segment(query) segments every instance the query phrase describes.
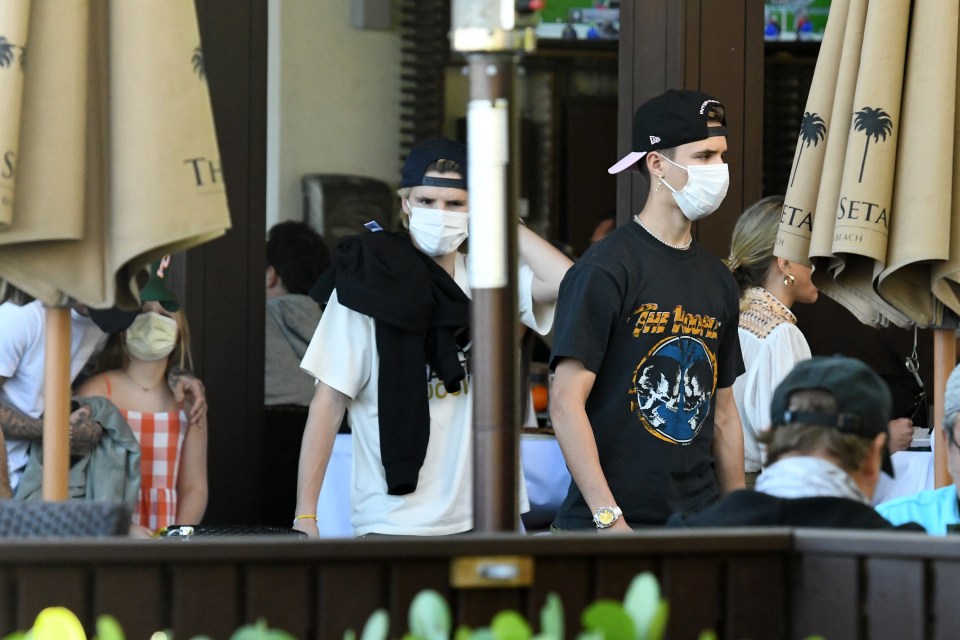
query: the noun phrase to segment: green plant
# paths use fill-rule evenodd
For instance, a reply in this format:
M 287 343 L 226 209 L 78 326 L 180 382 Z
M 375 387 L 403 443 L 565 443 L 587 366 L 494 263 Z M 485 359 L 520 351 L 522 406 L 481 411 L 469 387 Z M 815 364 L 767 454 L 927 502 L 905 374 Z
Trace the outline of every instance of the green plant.
M 1 640 L 87 640 L 82 624 L 70 610 L 63 607 L 48 607 L 39 613 L 32 628 L 26 631 L 18 631 L 4 636 Z M 231 635 L 230 640 L 296 640 L 293 636 L 283 631 L 268 628 L 266 621 L 260 618 L 255 624 L 246 625 L 238 629 Z M 96 635 L 92 640 L 125 640 L 125 636 L 119 623 L 110 615 L 100 615 L 96 621 Z M 161 631 L 150 637 L 155 640 L 173 640 L 173 634 L 169 631 Z M 204 636 L 196 636 L 191 640 L 210 640 Z
M 658 580 L 649 572 L 634 577 L 622 603 L 611 599 L 601 599 L 589 605 L 581 615 L 582 632 L 577 636 L 578 640 L 662 640 L 665 631 L 670 607 L 661 596 Z M 562 640 L 565 636 L 563 609 L 560 599 L 555 593 L 549 593 L 540 614 L 540 633 L 536 635 L 527 620 L 519 613 L 513 610 L 501 611 L 494 616 L 489 627 L 472 630 L 464 626 L 458 627 L 453 634 L 453 640 Z M 450 609 L 445 599 L 435 591 L 425 590 L 417 594 L 411 603 L 408 620 L 409 632 L 403 636 L 403 640 L 450 640 L 452 627 Z M 389 628 L 389 616 L 382 608 L 373 613 L 364 628 L 360 640 L 386 640 Z M 712 632 L 705 632 L 699 640 L 716 640 Z M 345 640 L 356 640 L 356 634 L 351 630 L 344 635 Z

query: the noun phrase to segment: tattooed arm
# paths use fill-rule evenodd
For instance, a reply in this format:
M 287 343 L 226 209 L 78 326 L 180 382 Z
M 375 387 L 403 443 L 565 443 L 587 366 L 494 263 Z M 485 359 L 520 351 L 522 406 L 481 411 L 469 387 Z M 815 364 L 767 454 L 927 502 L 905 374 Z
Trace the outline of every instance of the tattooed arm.
M 37 440 L 42 439 L 43 429 L 43 417 L 32 418 L 6 402 L 0 400 L 0 428 L 4 441 L 8 438 L 14 439 Z M 81 407 L 72 413 L 69 418 L 71 455 L 86 455 L 96 446 L 102 434 L 102 427 L 97 423 L 93 421 L 88 407 Z M 0 376 L 0 387 L 7 378 Z M 3 474 L 5 475 L 7 471 L 4 457 Z M 0 481 L 0 490 L 2 490 L 2 481 Z

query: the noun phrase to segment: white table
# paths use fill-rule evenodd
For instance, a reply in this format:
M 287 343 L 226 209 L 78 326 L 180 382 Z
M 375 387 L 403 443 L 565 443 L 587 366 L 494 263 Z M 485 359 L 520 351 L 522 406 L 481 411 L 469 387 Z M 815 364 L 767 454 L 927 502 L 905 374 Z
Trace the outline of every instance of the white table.
M 524 524 L 528 529 L 547 527 L 568 490 L 570 476 L 555 437 L 547 434 L 521 434 L 520 440 L 521 458 L 531 509 L 529 513 L 523 515 Z M 353 531 L 350 522 L 350 492 L 352 449 L 352 434 L 337 434 L 317 506 L 318 524 L 321 537 L 353 537 Z

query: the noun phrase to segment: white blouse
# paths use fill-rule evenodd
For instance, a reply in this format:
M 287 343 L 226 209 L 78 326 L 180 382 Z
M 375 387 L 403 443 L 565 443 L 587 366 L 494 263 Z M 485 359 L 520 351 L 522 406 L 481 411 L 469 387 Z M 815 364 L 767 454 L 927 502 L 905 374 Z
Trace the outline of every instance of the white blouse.
M 771 294 L 762 288 L 755 287 L 745 291 L 741 300 L 741 311 L 738 332 L 746 372 L 738 377 L 734 385 L 734 396 L 744 431 L 745 472 L 757 472 L 762 468 L 763 455 L 758 435 L 770 426 L 770 407 L 774 389 L 798 361 L 812 357 L 806 340 L 796 325 L 796 319 L 792 312 Z

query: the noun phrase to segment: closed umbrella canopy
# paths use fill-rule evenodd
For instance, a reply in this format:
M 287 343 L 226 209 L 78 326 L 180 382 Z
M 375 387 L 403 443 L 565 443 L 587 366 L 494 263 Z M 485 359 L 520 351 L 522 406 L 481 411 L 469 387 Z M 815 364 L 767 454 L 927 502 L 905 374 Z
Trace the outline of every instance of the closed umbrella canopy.
M 834 0 L 800 131 L 775 254 L 815 266 L 814 281 L 823 292 L 851 310 L 862 322 L 877 326 L 890 324 L 928 326 L 941 323 L 943 305 L 960 314 L 960 298 L 955 291 L 960 275 L 960 238 L 953 229 L 959 201 L 955 197 L 954 146 L 958 25 L 958 3 L 941 1 L 913 3 L 909 0 Z
M 73 299 L 93 308 L 139 308 L 138 287 L 148 277 L 143 267 L 160 256 L 192 247 L 224 234 L 230 223 L 195 9 L 193 0 L 2 0 L 0 12 L 0 140 L 3 145 L 0 174 L 0 285 L 9 284 L 46 303 L 44 447 L 44 498 L 65 500 L 68 438 L 70 317 L 63 306 Z M 10 65 L 17 54 L 17 73 Z
M 0 277 L 53 307 L 73 298 L 92 307 L 137 306 L 137 280 L 142 267 L 158 256 L 192 247 L 222 235 L 230 224 L 193 0 L 32 0 L 29 4 L 28 53 L 23 76 L 23 92 L 12 216 L 8 227 L 0 233 Z
M 943 391 L 947 374 L 955 361 L 955 328 L 960 309 L 960 152 L 957 65 L 960 9 L 956 0 L 834 0 L 801 126 L 775 252 L 777 256 L 814 265 L 814 284 L 868 325 L 934 327 L 935 424 L 943 420 Z M 940 446 L 936 447 L 936 484 L 941 487 L 948 481 L 943 430 L 938 430 Z

